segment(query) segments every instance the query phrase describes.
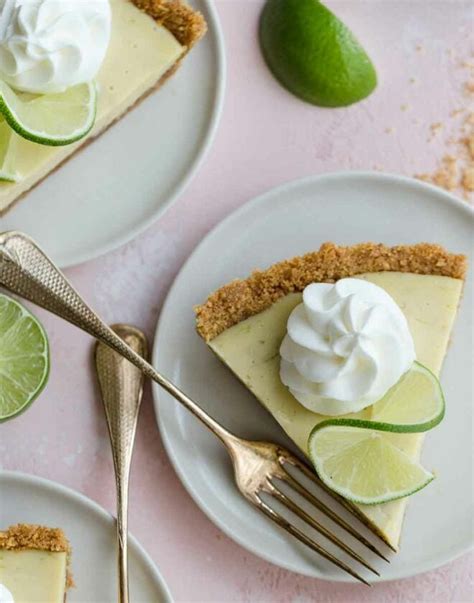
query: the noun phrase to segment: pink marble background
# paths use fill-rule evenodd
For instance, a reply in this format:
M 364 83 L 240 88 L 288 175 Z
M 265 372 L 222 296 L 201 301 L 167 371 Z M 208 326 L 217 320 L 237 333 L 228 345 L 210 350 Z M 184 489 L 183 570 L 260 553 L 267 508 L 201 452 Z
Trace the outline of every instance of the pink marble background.
M 449 118 L 450 112 L 472 102 L 463 89 L 470 71 L 459 62 L 472 60 L 472 2 L 359 0 L 326 2 L 357 32 L 377 64 L 381 81 L 376 92 L 369 100 L 347 109 L 325 110 L 301 103 L 278 86 L 263 65 L 256 41 L 256 30 L 261 1 L 216 0 L 227 47 L 228 81 L 224 111 L 216 140 L 200 172 L 183 195 L 161 219 L 131 244 L 85 265 L 67 271 L 70 278 L 93 307 L 109 322 L 129 322 L 145 329 L 152 340 L 159 311 L 174 276 L 193 248 L 217 222 L 248 199 L 284 181 L 311 174 L 344 169 L 379 169 L 406 174 L 433 170 L 439 158 L 447 151 L 446 142 L 462 118 Z M 158 434 L 149 390 L 147 390 L 140 421 L 132 474 L 131 529 L 158 564 L 177 602 L 374 602 L 466 603 L 473 600 L 473 555 L 467 555 L 431 573 L 405 580 L 377 585 L 372 588 L 324 582 L 297 576 L 264 562 L 228 539 L 205 517 L 185 491 L 169 463 Z M 47 390 L 25 415 L 0 427 L 0 461 L 2 468 L 25 471 L 53 479 L 80 491 L 113 512 L 115 502 L 112 465 L 104 419 L 92 373 L 90 338 L 51 316 L 40 312 L 52 342 L 52 372 Z M 443 130 L 429 142 L 430 123 L 445 122 Z

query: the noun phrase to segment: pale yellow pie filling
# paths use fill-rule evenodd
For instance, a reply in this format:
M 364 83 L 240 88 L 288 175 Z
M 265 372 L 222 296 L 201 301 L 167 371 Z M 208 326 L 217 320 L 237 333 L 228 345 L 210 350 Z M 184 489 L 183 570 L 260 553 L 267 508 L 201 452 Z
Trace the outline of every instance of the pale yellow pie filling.
M 29 189 L 80 147 L 87 140 L 97 135 L 120 116 L 158 82 L 186 50 L 166 28 L 158 24 L 149 16 L 140 10 L 129 0 L 111 0 L 112 12 L 112 33 L 108 52 L 97 78 L 98 96 L 97 119 L 92 132 L 84 139 L 74 144 L 61 147 L 50 147 L 34 143 L 17 136 L 15 142 L 17 146 L 16 155 L 16 169 L 22 177 L 21 181 L 14 183 L 0 183 L 0 212 L 7 207 L 17 197 Z
M 281 382 L 279 375 L 280 358 L 279 348 L 286 331 L 287 320 L 291 311 L 301 301 L 301 294 L 295 293 L 286 296 L 275 303 L 268 309 L 245 320 L 226 330 L 208 343 L 211 348 L 245 384 L 271 413 L 298 447 L 306 454 L 309 434 L 316 424 L 327 417 L 313 413 L 298 403 Z M 418 361 L 439 375 L 461 294 L 463 281 L 449 277 L 395 272 L 380 272 L 360 275 L 356 278 L 362 278 L 377 284 L 388 292 L 398 304 L 406 316 L 415 344 Z M 402 523 L 407 499 L 372 506 L 359 505 L 359 509 L 379 530 L 393 547 L 398 547 Z M 424 434 L 390 434 L 398 446 L 414 458 L 419 458 Z M 352 416 L 370 416 L 370 407 Z
M 66 591 L 67 573 L 67 552 L 53 552 L 38 550 L 6 550 L 0 549 L 0 583 L 7 587 L 14 599 L 15 603 L 63 603 Z

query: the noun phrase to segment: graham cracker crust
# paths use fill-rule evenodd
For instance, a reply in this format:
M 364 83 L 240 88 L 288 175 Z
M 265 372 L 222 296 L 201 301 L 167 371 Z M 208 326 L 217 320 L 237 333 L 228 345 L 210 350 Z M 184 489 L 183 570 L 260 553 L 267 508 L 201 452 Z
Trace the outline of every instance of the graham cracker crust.
M 202 14 L 193 9 L 181 0 L 131 0 L 136 6 L 145 12 L 170 31 L 179 42 L 189 50 L 205 33 L 207 29 L 206 23 Z
M 63 552 L 70 553 L 70 545 L 63 531 L 59 528 L 50 528 L 38 525 L 30 524 L 18 524 L 9 527 L 4 531 L 0 531 L 0 549 L 13 550 L 40 550 L 52 552 Z
M 42 178 L 36 182 L 32 186 L 17 197 L 5 208 L 0 208 L 0 217 L 12 208 L 30 192 L 50 175 L 60 168 L 78 153 L 84 149 L 137 106 L 151 94 L 157 90 L 177 71 L 185 57 L 196 43 L 204 36 L 207 31 L 206 21 L 201 13 L 193 9 L 182 0 L 130 0 L 135 6 L 147 14 L 160 24 L 170 31 L 180 44 L 186 48 L 179 58 L 157 82 L 130 107 L 104 128 L 93 136 L 85 137 L 82 143 L 76 150 L 57 165 Z
M 223 286 L 209 296 L 205 302 L 195 308 L 197 330 L 200 336 L 208 342 L 228 328 L 266 309 L 279 299 L 290 293 L 303 291 L 306 286 L 314 282 L 334 282 L 342 278 L 349 277 L 368 272 L 378 272 L 387 271 L 446 276 L 464 280 L 468 261 L 464 255 L 450 253 L 438 245 L 424 243 L 391 247 L 369 242 L 347 247 L 341 247 L 329 242 L 322 245 L 319 250 L 275 264 L 263 271 L 258 270 L 246 279 L 237 279 Z

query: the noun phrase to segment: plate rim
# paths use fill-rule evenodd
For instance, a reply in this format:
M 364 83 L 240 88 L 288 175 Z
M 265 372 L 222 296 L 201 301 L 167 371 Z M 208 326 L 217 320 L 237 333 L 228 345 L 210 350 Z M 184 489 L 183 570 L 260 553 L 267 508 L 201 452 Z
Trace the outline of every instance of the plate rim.
M 180 197 L 199 171 L 214 141 L 219 124 L 223 109 L 225 95 L 227 74 L 227 63 L 224 37 L 217 10 L 211 0 L 200 0 L 206 11 L 206 17 L 208 28 L 207 36 L 213 34 L 216 47 L 217 68 L 216 73 L 216 90 L 213 101 L 213 110 L 199 148 L 185 174 L 163 204 L 137 225 L 125 233 L 114 238 L 114 240 L 97 246 L 91 252 L 89 249 L 73 254 L 62 252 L 56 263 L 63 269 L 75 267 L 99 258 L 118 249 L 136 238 L 150 228 Z
M 75 490 L 56 481 L 41 476 L 20 471 L 0 469 L 0 481 L 5 478 L 15 481 L 21 484 L 31 485 L 32 484 L 63 495 L 71 498 L 103 518 L 114 519 L 114 516 L 110 513 L 98 503 L 79 491 Z M 140 543 L 134 535 L 129 532 L 129 545 L 144 561 L 153 578 L 159 585 L 167 599 L 164 603 L 172 603 L 173 600 L 170 589 L 150 555 Z
M 474 208 L 447 191 L 429 183 L 396 173 L 361 170 L 343 170 L 311 175 L 286 181 L 259 194 L 245 202 L 227 215 L 211 229 L 192 251 L 177 273 L 163 303 L 156 326 L 151 357 L 153 366 L 157 368 L 159 351 L 163 347 L 159 343 L 161 328 L 176 286 L 181 274 L 191 262 L 208 240 L 234 220 L 238 219 L 247 212 L 252 211 L 255 206 L 265 202 L 268 197 L 308 184 L 341 179 L 369 179 L 381 182 L 409 185 L 438 197 L 440 202 L 444 202 L 456 209 L 463 212 L 472 219 L 474 215 Z M 155 417 L 168 458 L 185 489 L 204 514 L 228 537 L 246 550 L 272 564 L 297 574 L 316 579 L 339 583 L 351 583 L 351 579 L 342 574 L 336 578 L 326 576 L 322 573 L 316 574 L 296 568 L 290 564 L 256 548 L 242 536 L 227 526 L 226 522 L 214 513 L 188 480 L 185 472 L 178 463 L 172 450 L 172 446 L 159 410 L 161 389 L 156 383 L 152 383 L 152 395 Z M 379 584 L 407 578 L 438 569 L 474 549 L 474 541 L 472 537 L 460 550 L 450 552 L 441 563 L 432 564 L 426 561 L 415 570 L 401 571 L 390 577 L 373 577 L 372 583 Z

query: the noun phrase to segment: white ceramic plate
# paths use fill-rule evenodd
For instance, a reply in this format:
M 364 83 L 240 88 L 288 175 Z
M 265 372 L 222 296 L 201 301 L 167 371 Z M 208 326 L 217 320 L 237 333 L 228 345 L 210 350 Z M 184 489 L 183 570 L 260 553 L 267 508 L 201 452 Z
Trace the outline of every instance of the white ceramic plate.
M 364 241 L 380 241 L 389 244 L 435 241 L 452 250 L 470 255 L 472 267 L 473 214 L 466 204 L 438 189 L 416 181 L 396 176 L 352 172 L 314 177 L 279 187 L 247 204 L 225 220 L 206 237 L 181 270 L 169 294 L 162 312 L 154 348 L 154 365 L 229 428 L 242 436 L 288 442 L 279 427 L 253 397 L 213 355 L 194 331 L 192 307 L 204 300 L 211 291 L 233 278 L 246 276 L 254 268 L 267 266 L 276 261 L 316 249 L 326 240 L 348 245 Z M 401 551 L 389 565 L 380 566 L 384 580 L 400 578 L 432 569 L 463 553 L 472 544 L 472 313 L 473 301 L 472 280 L 468 280 L 442 377 L 448 405 L 447 416 L 441 425 L 428 435 L 423 455 L 424 465 L 436 469 L 438 480 L 410 500 L 403 532 Z M 218 441 L 168 395 L 155 386 L 154 396 L 159 425 L 169 456 L 185 486 L 205 513 L 228 535 L 254 553 L 280 566 L 305 575 L 333 580 L 347 580 L 342 573 L 306 554 L 283 533 L 258 514 L 236 491 L 226 453 Z
M 84 496 L 56 483 L 37 477 L 25 474 L 5 471 L 0 473 L 0 490 L 1 494 L 0 515 L 0 529 L 16 523 L 37 523 L 53 527 L 62 527 L 71 543 L 73 551 L 72 568 L 76 588 L 70 590 L 67 597 L 68 603 L 94 603 L 117 600 L 115 525 L 113 518 L 101 507 Z M 129 542 L 130 587 L 131 600 L 137 603 L 171 603 L 171 596 L 165 583 L 148 555 L 132 536 Z
M 222 107 L 225 77 L 225 55 L 220 27 L 214 7 L 208 0 L 192 0 L 192 4 L 204 14 L 209 30 L 188 56 L 179 70 L 160 90 L 146 99 L 93 143 L 81 151 L 34 189 L 0 220 L 0 230 L 17 229 L 27 233 L 40 243 L 56 262 L 63 267 L 81 263 L 108 252 L 132 239 L 150 225 L 180 194 L 196 172 L 212 142 Z

